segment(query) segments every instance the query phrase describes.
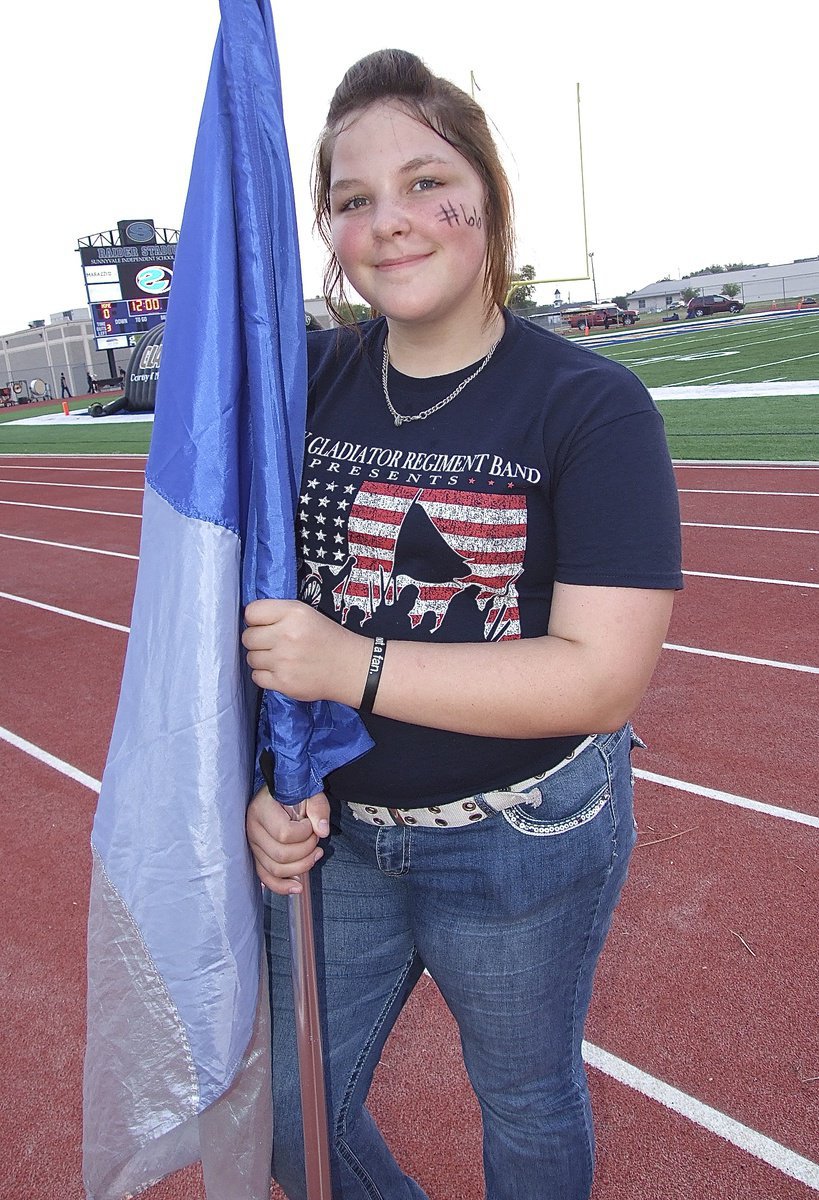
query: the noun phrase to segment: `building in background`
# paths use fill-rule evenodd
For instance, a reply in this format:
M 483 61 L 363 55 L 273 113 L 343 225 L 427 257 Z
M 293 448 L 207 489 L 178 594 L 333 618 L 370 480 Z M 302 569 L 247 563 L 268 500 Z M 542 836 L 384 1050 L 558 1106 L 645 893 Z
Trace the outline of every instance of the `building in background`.
M 32 381 L 39 379 L 47 384 L 53 397 L 60 397 L 60 374 L 64 371 L 72 395 L 85 395 L 88 391 L 86 375 L 90 373 L 101 381 L 111 377 L 109 358 L 106 350 L 97 350 L 94 328 L 88 308 L 82 307 L 51 314 L 48 323 L 44 320 L 32 320 L 26 329 L 0 335 L 0 385 L 9 386 L 17 382 L 27 385 L 23 393 L 27 395 Z M 114 350 L 117 375 L 120 368 L 126 368 L 132 351 L 130 347 Z
M 639 312 L 658 312 L 682 300 L 682 291 L 690 287 L 700 294 L 719 294 L 726 284 L 737 283 L 741 289 L 738 297 L 743 303 L 762 302 L 781 304 L 808 295 L 815 295 L 819 289 L 819 256 L 782 264 L 751 267 L 741 270 L 730 270 L 682 278 L 678 280 L 666 279 L 654 282 L 627 296 L 629 305 Z

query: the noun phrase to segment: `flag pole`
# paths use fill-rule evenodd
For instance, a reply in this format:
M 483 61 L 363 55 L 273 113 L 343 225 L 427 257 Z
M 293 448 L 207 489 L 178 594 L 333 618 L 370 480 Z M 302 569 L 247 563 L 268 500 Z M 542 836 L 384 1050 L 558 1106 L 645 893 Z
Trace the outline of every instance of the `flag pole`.
M 307 1200 L 332 1200 L 330 1176 L 328 1128 L 319 1009 L 311 891 L 309 873 L 297 877 L 302 885 L 301 893 L 289 896 L 288 908 L 291 956 L 291 965 L 301 1097 Z M 287 808 L 291 819 L 298 820 L 306 816 L 306 801 Z

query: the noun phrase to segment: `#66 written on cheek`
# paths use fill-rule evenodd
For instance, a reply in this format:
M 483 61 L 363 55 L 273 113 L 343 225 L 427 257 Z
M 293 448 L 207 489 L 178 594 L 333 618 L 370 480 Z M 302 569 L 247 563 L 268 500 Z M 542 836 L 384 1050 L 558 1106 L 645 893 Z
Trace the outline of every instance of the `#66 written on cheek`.
M 449 227 L 462 225 L 481 230 L 483 223 L 482 217 L 473 204 L 471 213 L 466 210 L 465 206 L 460 203 L 457 209 L 448 199 L 440 208 L 439 222 L 445 222 Z

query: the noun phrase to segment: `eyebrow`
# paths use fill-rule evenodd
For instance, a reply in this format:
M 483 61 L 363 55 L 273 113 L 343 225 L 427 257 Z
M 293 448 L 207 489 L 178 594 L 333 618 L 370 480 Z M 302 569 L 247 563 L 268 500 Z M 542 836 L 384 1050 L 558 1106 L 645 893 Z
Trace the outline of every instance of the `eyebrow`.
M 420 169 L 432 164 L 451 165 L 450 160 L 432 154 L 414 158 L 403 164 L 399 171 L 403 175 L 411 174 Z M 356 188 L 362 186 L 364 182 L 360 179 L 349 178 L 336 180 L 330 187 L 331 194 Z

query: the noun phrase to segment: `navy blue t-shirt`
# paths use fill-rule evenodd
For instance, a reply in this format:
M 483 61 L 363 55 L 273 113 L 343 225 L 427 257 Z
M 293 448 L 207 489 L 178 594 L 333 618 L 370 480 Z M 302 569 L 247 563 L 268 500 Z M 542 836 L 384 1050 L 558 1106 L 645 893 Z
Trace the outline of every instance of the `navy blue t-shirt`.
M 387 639 L 479 643 L 547 634 L 553 583 L 671 589 L 682 587 L 678 500 L 661 417 L 642 383 L 623 367 L 507 313 L 505 334 L 486 368 L 449 404 L 424 420 L 396 426 L 384 399 L 381 370 L 386 324 L 382 318 L 351 331 L 327 331 L 308 335 L 309 383 L 306 451 L 299 517 L 300 598 L 355 632 Z M 570 737 L 516 740 L 451 733 L 371 715 L 364 719 L 376 748 L 328 777 L 327 790 L 342 800 L 400 807 L 428 806 L 509 785 L 555 766 L 591 729 Z M 389 369 L 388 384 L 392 404 L 401 414 L 421 413 L 448 395 L 475 367 L 444 376 L 419 380 Z

